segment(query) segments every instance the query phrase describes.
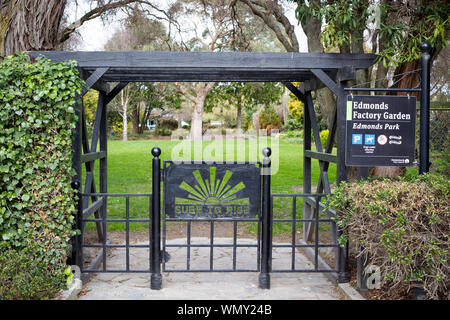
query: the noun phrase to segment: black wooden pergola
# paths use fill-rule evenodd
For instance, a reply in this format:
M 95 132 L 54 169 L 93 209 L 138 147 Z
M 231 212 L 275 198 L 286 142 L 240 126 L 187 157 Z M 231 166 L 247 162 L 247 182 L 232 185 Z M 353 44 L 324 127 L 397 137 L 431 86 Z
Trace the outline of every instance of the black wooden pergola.
M 73 139 L 73 167 L 77 173 L 73 180 L 80 193 L 107 193 L 107 125 L 106 112 L 108 103 L 130 82 L 196 82 L 200 81 L 227 82 L 231 81 L 268 82 L 281 82 L 304 103 L 304 157 L 303 161 L 304 193 L 311 193 L 311 160 L 318 160 L 321 171 L 316 193 L 331 193 L 328 172 L 330 163 L 337 163 L 337 182 L 347 180 L 345 160 L 346 90 L 347 82 L 355 79 L 356 70 L 369 68 L 375 61 L 375 56 L 371 54 L 299 53 L 239 52 L 55 52 L 30 52 L 30 56 L 35 57 L 43 55 L 55 62 L 76 60 L 81 76 L 86 83 L 82 96 L 91 88 L 98 90 L 99 96 L 91 143 L 89 143 L 83 105 L 77 105 L 76 113 L 79 118 Z M 337 102 L 327 143 L 322 147 L 319 129 L 311 92 L 327 86 L 335 96 Z M 92 195 L 90 204 L 85 197 L 79 204 L 79 216 L 84 219 L 94 214 L 97 219 L 106 213 L 106 197 Z M 304 218 L 313 218 L 314 208 L 319 205 L 313 197 L 305 199 Z M 345 253 L 340 256 L 340 282 L 348 281 L 345 269 Z M 99 161 L 99 189 L 97 192 L 94 181 L 94 161 Z M 310 240 L 313 229 L 311 223 L 305 223 L 304 238 Z M 338 145 L 337 155 L 331 154 L 336 134 Z M 97 223 L 98 239 L 103 239 L 102 224 Z M 316 150 L 311 149 L 313 132 Z M 85 176 L 82 177 L 82 165 L 85 165 Z M 301 82 L 299 87 L 294 86 L 292 82 Z M 109 83 L 115 83 L 112 88 Z

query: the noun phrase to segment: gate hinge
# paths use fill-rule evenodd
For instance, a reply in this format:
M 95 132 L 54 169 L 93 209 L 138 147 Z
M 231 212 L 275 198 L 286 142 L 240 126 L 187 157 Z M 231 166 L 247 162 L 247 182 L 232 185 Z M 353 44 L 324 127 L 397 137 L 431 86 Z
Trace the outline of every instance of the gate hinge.
M 160 180 L 163 181 L 164 181 L 164 169 L 161 169 L 160 174 L 161 172 L 161 175 Z

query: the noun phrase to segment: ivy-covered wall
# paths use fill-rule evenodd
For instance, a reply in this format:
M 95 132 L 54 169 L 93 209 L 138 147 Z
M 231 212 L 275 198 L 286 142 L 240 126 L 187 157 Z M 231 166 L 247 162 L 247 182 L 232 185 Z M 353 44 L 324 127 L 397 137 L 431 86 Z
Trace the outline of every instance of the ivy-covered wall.
M 7 289 L 14 284 L 4 280 L 9 276 L 2 273 L 1 258 L 11 255 L 10 251 L 30 251 L 30 247 L 34 248 L 32 254 L 28 256 L 45 263 L 47 269 L 41 271 L 64 280 L 63 274 L 70 245 L 70 239 L 74 232 L 75 195 L 70 185 L 73 174 L 71 141 L 76 119 L 74 108 L 76 95 L 80 93 L 82 84 L 77 71 L 75 62 L 54 64 L 42 57 L 33 62 L 25 52 L 0 59 L 0 300 Z

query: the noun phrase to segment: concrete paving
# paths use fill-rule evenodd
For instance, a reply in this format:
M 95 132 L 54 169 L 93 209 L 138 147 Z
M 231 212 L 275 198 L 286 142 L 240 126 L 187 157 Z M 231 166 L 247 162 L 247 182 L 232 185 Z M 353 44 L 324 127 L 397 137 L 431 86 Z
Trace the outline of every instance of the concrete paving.
M 329 281 L 327 277 L 320 273 L 271 273 L 271 290 L 263 290 L 258 287 L 258 272 L 214 272 L 210 273 L 196 272 L 191 273 L 165 272 L 163 276 L 163 288 L 159 290 L 150 290 L 150 273 L 98 273 L 93 275 L 88 283 L 84 285 L 78 300 L 231 300 L 327 300 L 340 298 L 336 285 Z M 256 269 L 256 248 L 248 247 L 241 247 L 236 250 L 237 268 L 242 269 Z M 208 269 L 210 261 L 210 248 L 191 248 L 190 268 L 195 269 Z M 141 270 L 149 269 L 149 254 L 148 249 L 142 248 L 138 249 L 130 248 L 130 268 Z M 214 268 L 219 269 L 232 268 L 233 248 L 214 248 Z M 166 269 L 186 269 L 186 248 L 166 248 L 171 257 L 166 265 Z M 291 248 L 274 248 L 272 268 L 289 269 L 291 265 Z M 111 250 L 108 256 L 107 269 L 125 269 L 125 249 L 117 248 Z M 298 250 L 295 255 L 296 269 L 313 269 L 313 264 Z M 232 238 L 215 238 L 215 243 L 232 244 Z M 192 238 L 191 243 L 209 243 L 209 238 Z M 239 239 L 239 244 L 256 244 L 255 240 L 247 239 Z M 176 244 L 185 243 L 185 239 L 168 240 L 169 244 Z

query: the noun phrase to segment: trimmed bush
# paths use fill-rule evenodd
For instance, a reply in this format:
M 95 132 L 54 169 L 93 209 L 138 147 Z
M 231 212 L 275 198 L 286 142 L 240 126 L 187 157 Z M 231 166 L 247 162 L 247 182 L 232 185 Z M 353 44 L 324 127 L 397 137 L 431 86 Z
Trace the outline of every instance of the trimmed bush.
M 347 183 L 342 183 L 334 189 L 334 193 L 327 201 L 327 206 L 335 209 L 338 213 L 337 222 L 338 226 L 347 230 L 349 239 L 358 243 L 364 248 L 361 254 L 369 256 L 369 263 L 380 267 L 382 274 L 382 285 L 385 290 L 408 290 L 417 282 L 422 283 L 429 299 L 447 299 L 450 286 L 450 266 L 449 262 L 450 236 L 449 230 L 450 220 L 449 198 L 450 194 L 450 181 L 439 175 L 433 174 L 427 174 L 409 178 L 402 178 L 395 180 L 388 179 Z M 347 240 L 345 236 L 340 238 L 340 244 L 344 245 Z
M 17 278 L 14 269 L 3 269 L 0 280 L 2 292 L 21 287 L 21 283 L 30 277 L 38 277 L 36 271 L 46 277 L 55 277 L 53 284 L 63 284 L 66 258 L 70 248 L 70 239 L 74 234 L 73 227 L 75 207 L 75 194 L 71 187 L 72 171 L 72 132 L 75 127 L 76 117 L 74 111 L 75 98 L 81 91 L 81 84 L 75 62 L 54 64 L 42 57 L 32 62 L 26 53 L 19 53 L 0 60 L 0 248 L 1 261 L 10 258 L 18 261 L 10 261 L 26 274 L 26 260 L 33 256 L 33 265 L 38 262 L 37 270 Z M 42 298 L 46 295 L 37 291 L 35 296 L 31 291 L 40 287 L 32 285 L 22 292 L 24 297 L 38 297 Z M 33 254 L 26 250 L 30 243 L 34 244 Z M 20 298 L 21 292 L 17 290 L 13 297 Z M 14 273 L 8 276 L 8 270 Z M 54 291 L 45 289 L 50 294 Z
M 260 128 L 263 129 L 267 129 L 268 126 L 270 126 L 270 129 L 280 129 L 284 126 L 280 118 L 273 107 L 272 106 L 268 106 L 264 108 L 263 108 L 259 116 L 259 120 Z

